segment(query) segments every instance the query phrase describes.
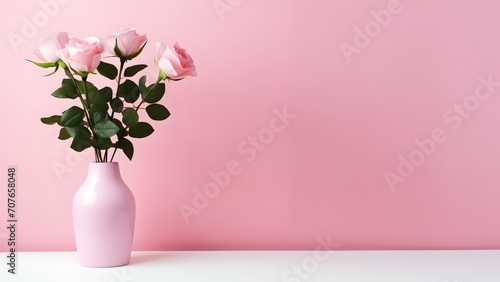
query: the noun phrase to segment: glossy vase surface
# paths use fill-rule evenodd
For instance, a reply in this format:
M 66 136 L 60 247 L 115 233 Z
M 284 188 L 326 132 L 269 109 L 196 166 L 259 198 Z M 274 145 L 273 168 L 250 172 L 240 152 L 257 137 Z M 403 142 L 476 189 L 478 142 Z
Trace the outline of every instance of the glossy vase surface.
M 118 163 L 90 163 L 86 180 L 75 194 L 73 201 L 73 220 L 78 260 L 82 266 L 91 267 L 114 267 L 128 264 L 130 260 L 135 226 L 135 200 L 131 191 L 122 179 Z

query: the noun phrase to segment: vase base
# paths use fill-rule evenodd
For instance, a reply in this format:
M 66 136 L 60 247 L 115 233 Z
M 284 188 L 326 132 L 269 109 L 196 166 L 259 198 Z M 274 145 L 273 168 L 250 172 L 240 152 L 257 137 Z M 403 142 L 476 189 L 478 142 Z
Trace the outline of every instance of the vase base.
M 118 263 L 100 263 L 100 264 L 95 262 L 89 263 L 79 262 L 80 265 L 87 268 L 111 268 L 124 266 L 129 264 L 130 263 L 130 259 L 129 261 Z

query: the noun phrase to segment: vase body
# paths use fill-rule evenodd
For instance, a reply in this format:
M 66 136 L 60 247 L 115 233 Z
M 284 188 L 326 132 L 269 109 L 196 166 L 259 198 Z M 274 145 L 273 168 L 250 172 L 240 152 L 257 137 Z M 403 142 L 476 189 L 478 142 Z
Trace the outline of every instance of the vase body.
M 73 220 L 78 260 L 82 266 L 91 267 L 114 267 L 128 264 L 130 260 L 135 226 L 135 200 L 132 193 L 121 177 L 118 163 L 90 163 L 86 180 L 75 194 L 73 201 Z

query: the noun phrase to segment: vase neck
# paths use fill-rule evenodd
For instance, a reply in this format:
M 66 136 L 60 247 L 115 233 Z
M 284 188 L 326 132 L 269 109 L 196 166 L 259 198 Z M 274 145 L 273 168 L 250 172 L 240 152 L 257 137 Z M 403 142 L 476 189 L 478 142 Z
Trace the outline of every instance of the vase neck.
M 115 162 L 106 162 L 102 163 L 90 163 L 89 166 L 87 177 L 87 179 L 95 178 L 100 179 L 112 178 L 117 179 L 121 179 L 121 176 L 119 167 L 119 163 Z

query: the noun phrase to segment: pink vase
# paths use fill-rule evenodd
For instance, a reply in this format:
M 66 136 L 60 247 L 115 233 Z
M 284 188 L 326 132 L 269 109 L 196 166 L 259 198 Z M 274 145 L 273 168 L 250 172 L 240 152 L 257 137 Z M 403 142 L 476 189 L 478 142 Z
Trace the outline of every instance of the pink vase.
M 121 177 L 118 163 L 90 163 L 86 180 L 75 194 L 73 201 L 73 218 L 78 260 L 81 265 L 87 267 L 112 267 L 126 265 L 130 262 L 135 223 L 135 200 L 132 193 Z

